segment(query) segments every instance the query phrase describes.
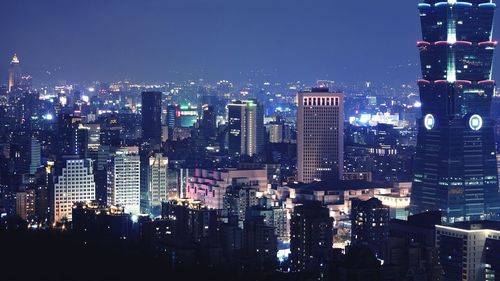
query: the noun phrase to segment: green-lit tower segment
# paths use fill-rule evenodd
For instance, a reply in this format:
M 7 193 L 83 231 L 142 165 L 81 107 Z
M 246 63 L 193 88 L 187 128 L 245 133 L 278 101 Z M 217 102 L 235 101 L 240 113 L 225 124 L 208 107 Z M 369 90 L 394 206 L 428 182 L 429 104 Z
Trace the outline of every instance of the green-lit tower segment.
M 496 218 L 500 212 L 500 202 L 493 123 L 490 117 L 490 107 L 495 85 L 491 77 L 493 53 L 497 43 L 492 41 L 492 29 L 495 4 L 484 0 L 461 2 L 450 0 L 446 2 L 429 0 L 419 4 L 419 8 L 423 40 L 417 43 L 421 58 L 422 80 L 418 81 L 422 106 L 422 117 L 419 121 L 419 128 L 412 189 L 411 210 L 413 214 L 424 212 L 428 210 L 442 210 L 445 216 L 444 220 L 449 223 L 457 221 Z

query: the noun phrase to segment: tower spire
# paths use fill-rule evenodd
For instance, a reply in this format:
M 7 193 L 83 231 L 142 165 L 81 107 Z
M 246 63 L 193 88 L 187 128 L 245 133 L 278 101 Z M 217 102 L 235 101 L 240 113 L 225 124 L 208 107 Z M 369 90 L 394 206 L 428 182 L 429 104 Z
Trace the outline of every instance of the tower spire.
M 18 58 L 16 53 L 15 53 L 12 59 L 11 64 L 19 64 L 20 62 Z

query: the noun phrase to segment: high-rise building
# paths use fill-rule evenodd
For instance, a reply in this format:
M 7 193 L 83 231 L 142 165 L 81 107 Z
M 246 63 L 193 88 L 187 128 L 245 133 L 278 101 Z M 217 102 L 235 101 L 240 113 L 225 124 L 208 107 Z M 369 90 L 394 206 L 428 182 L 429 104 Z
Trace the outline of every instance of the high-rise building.
M 374 253 L 377 257 L 383 257 L 385 247 L 389 234 L 389 222 L 390 218 L 389 214 L 390 208 L 383 205 L 379 199 L 373 197 L 367 201 L 363 201 L 358 199 L 353 199 L 351 202 L 351 241 L 353 245 L 358 245 L 362 244 L 368 246 Z
M 494 131 L 490 108 L 496 82 L 492 80 L 492 68 L 493 52 L 497 43 L 492 41 L 492 27 L 495 4 L 490 1 L 472 1 L 464 2 L 454 1 L 440 2 L 432 0 L 427 0 L 419 4 L 423 41 L 417 42 L 421 60 L 422 80 L 418 81 L 420 93 L 422 117 L 418 122 L 418 133 L 411 203 L 411 213 L 416 214 L 429 210 L 442 210 L 445 222 L 452 223 L 458 221 L 482 219 L 499 216 L 500 202 L 496 164 Z
M 298 92 L 297 132 L 297 176 L 298 181 L 308 183 L 316 180 L 329 181 L 336 181 L 342 178 L 343 166 L 343 131 L 344 125 L 343 120 L 343 113 L 344 107 L 342 94 L 329 92 L 328 88 L 315 88 L 310 92 Z
M 217 130 L 216 121 L 216 114 L 214 106 L 206 104 L 205 103 L 202 107 L 202 117 L 201 121 L 200 128 L 204 135 L 208 137 L 214 137 L 216 134 L 216 128 Z
M 161 145 L 161 133 L 162 135 L 161 122 L 162 107 L 161 103 L 162 93 L 160 92 L 142 92 L 142 140 L 144 143 L 148 143 L 150 148 L 154 150 L 158 150 Z
M 436 245 L 438 249 L 439 256 L 439 260 L 444 272 L 444 281 L 460 280 L 475 281 L 481 281 L 498 280 L 499 266 L 498 254 L 500 251 L 500 223 L 491 221 L 473 222 L 470 221 L 466 222 L 461 222 L 450 226 L 436 225 Z
M 290 257 L 291 271 L 298 273 L 311 274 L 319 280 L 323 280 L 326 276 L 329 261 L 331 260 L 333 254 L 332 250 L 333 244 L 333 219 L 329 215 L 329 209 L 320 205 L 322 204 L 315 201 L 311 201 L 295 207 L 290 221 L 291 225 L 290 229 L 291 233 L 290 247 L 291 251 Z
M 53 215 L 53 222 L 59 222 L 65 219 L 71 222 L 72 216 L 72 209 L 74 204 L 78 202 L 85 202 L 95 200 L 95 183 L 92 165 L 92 161 L 85 159 L 67 159 L 60 161 L 62 162 L 54 175 L 53 182 L 53 186 L 51 194 L 51 203 Z
M 148 191 L 148 204 L 149 212 L 155 216 L 159 216 L 161 213 L 161 203 L 167 201 L 169 193 L 168 187 L 168 158 L 159 153 L 156 153 L 149 158 Z
M 28 136 L 23 136 L 19 138 L 17 143 L 11 145 L 10 154 L 11 152 L 11 159 L 14 159 L 16 172 L 22 174 L 27 174 L 34 175 L 41 166 L 41 149 L 40 142 L 36 138 Z
M 264 141 L 263 108 L 256 100 L 249 100 L 247 101 L 233 101 L 227 105 L 228 117 L 228 148 L 230 153 L 235 154 L 252 156 L 257 155 L 263 151 Z
M 21 192 L 17 192 L 16 197 L 16 212 L 22 219 L 27 220 L 34 216 L 35 214 L 35 201 L 36 196 L 35 189 L 28 189 L 26 190 Z
M 21 84 L 22 77 L 22 73 L 19 59 L 15 53 L 11 61 L 9 69 L 8 86 L 8 91 L 9 93 L 17 89 Z
M 82 123 L 81 117 L 65 114 L 60 114 L 59 117 L 58 124 L 59 146 L 57 151 L 59 157 L 64 156 L 75 155 L 81 158 L 87 158 L 88 154 L 88 128 L 84 127 Z
M 113 205 L 123 207 L 126 213 L 131 213 L 135 215 L 140 214 L 140 158 L 138 155 L 124 149 L 119 149 L 111 159 L 107 171 L 108 197 L 107 201 L 108 205 Z
M 273 123 L 268 125 L 267 126 L 267 127 L 269 135 L 269 142 L 272 143 L 282 143 L 283 141 L 283 134 L 284 124 L 278 123 Z

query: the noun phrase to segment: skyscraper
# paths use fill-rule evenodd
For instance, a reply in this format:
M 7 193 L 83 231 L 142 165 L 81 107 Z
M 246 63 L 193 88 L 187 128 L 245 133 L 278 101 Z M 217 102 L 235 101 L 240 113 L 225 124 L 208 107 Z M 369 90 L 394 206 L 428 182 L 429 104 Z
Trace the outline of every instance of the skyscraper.
M 168 179 L 167 175 L 168 169 L 168 158 L 159 153 L 155 153 L 157 154 L 150 156 L 149 160 L 148 189 L 148 200 L 147 205 L 149 212 L 155 216 L 161 215 L 161 203 L 167 201 L 169 193 L 168 186 Z
M 75 116 L 66 114 L 60 114 L 58 122 L 59 145 L 58 150 L 59 157 L 63 156 L 76 155 L 82 158 L 86 158 L 88 153 L 88 129 L 82 125 L 82 121 L 80 117 Z
M 108 187 L 108 196 L 107 203 L 110 205 L 114 205 L 123 207 L 126 213 L 139 214 L 140 212 L 140 157 L 125 149 L 121 149 L 113 156 L 109 164 L 107 181 Z
M 20 62 L 16 54 L 15 53 L 11 61 L 8 74 L 9 74 L 8 81 L 8 91 L 9 93 L 13 91 L 19 87 L 21 83 L 22 75 L 21 67 L 20 66 Z
M 500 201 L 497 176 L 493 123 L 490 117 L 490 104 L 496 82 L 491 79 L 493 52 L 497 43 L 492 41 L 492 26 L 495 4 L 488 1 L 477 1 L 459 2 L 452 0 L 445 2 L 427 0 L 419 4 L 423 41 L 417 42 L 420 53 L 423 80 L 418 81 L 420 93 L 422 116 L 418 123 L 417 153 L 415 159 L 411 204 L 411 212 L 415 214 L 430 210 L 442 210 L 445 221 L 450 222 L 479 219 L 495 216 L 499 213 Z
M 481 281 L 498 280 L 498 275 L 499 265 L 498 254 L 500 250 L 500 223 L 492 221 L 469 221 L 454 224 L 450 226 L 436 225 L 436 245 L 438 248 L 438 258 L 443 268 L 445 281 L 459 280 L 476 281 Z
M 142 92 L 142 140 L 144 143 L 148 143 L 150 148 L 154 150 L 158 150 L 161 145 L 161 135 L 162 131 L 161 126 L 161 115 L 162 111 L 161 100 L 162 95 L 161 92 Z
M 41 149 L 40 142 L 36 138 L 29 136 L 21 136 L 16 144 L 12 144 L 10 150 L 11 154 L 11 158 L 15 160 L 15 168 L 17 173 L 34 175 L 41 166 Z
M 309 92 L 298 92 L 297 135 L 297 147 L 298 151 L 297 158 L 297 167 L 298 181 L 308 183 L 315 180 L 334 181 L 341 179 L 343 170 L 343 111 L 344 107 L 342 94 L 329 92 L 328 88 L 316 88 Z
M 228 144 L 229 152 L 235 154 L 253 156 L 262 152 L 264 143 L 264 136 L 263 113 L 262 106 L 254 100 L 249 100 L 247 101 L 235 101 L 227 105 L 228 115 L 228 127 L 229 131 L 228 140 Z
M 217 130 L 216 121 L 216 114 L 214 106 L 206 104 L 205 104 L 203 105 L 202 106 L 202 117 L 201 121 L 200 128 L 205 136 L 208 137 L 214 137 L 216 134 L 216 128 Z

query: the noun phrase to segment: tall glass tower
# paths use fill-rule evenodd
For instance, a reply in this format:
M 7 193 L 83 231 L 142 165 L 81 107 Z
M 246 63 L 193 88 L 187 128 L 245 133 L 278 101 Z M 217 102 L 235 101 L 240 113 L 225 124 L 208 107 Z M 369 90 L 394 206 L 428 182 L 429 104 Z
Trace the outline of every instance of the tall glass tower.
M 451 223 L 458 221 L 494 218 L 499 213 L 500 203 L 493 124 L 490 114 L 490 106 L 496 82 L 491 79 L 493 53 L 497 43 L 492 41 L 492 28 L 495 4 L 487 0 L 467 0 L 469 2 L 425 0 L 419 7 L 423 40 L 417 43 L 421 60 L 422 80 L 418 81 L 420 92 L 422 116 L 418 123 L 418 134 L 411 202 L 411 212 L 415 214 L 430 210 L 441 210 L 444 214 L 444 222 Z

